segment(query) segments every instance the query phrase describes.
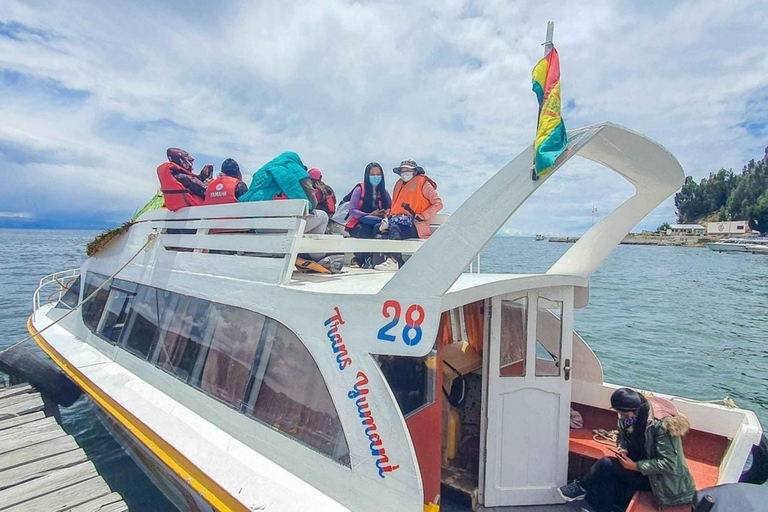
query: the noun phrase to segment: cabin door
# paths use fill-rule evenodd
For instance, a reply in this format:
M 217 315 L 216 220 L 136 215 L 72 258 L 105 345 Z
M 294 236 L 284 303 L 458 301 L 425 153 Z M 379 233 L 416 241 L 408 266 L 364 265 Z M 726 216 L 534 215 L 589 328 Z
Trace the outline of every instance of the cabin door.
M 490 337 L 485 348 L 487 384 L 484 389 L 485 448 L 482 453 L 483 462 L 481 502 L 487 507 L 498 506 L 547 504 L 562 502 L 555 489 L 566 482 L 567 474 L 571 384 L 573 288 L 550 288 L 525 293 L 492 298 Z

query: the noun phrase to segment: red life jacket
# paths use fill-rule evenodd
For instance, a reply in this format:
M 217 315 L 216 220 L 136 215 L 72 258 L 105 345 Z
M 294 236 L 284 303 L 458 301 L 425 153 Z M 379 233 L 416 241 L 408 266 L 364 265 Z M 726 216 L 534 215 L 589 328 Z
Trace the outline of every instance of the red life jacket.
M 361 210 L 363 206 L 364 202 L 365 192 L 365 187 L 363 183 L 359 183 L 355 188 L 360 187 L 361 191 L 360 199 L 356 208 L 356 209 Z M 347 230 L 354 228 L 359 222 L 360 218 L 350 218 L 345 226 Z M 379 195 L 377 203 L 377 209 L 383 209 L 383 199 L 381 195 Z M 353 190 L 350 194 L 350 197 L 354 192 L 354 187 Z
M 157 172 L 165 202 L 165 207 L 173 212 L 186 207 L 204 205 L 204 199 L 192 193 L 173 176 L 171 170 L 178 171 L 193 177 L 198 178 L 195 174 L 172 162 L 167 162 L 157 167 Z
M 206 192 L 205 203 L 206 205 L 232 203 L 237 202 L 236 193 L 237 186 L 241 183 L 241 180 L 233 177 L 224 175 L 211 182 L 207 187 Z

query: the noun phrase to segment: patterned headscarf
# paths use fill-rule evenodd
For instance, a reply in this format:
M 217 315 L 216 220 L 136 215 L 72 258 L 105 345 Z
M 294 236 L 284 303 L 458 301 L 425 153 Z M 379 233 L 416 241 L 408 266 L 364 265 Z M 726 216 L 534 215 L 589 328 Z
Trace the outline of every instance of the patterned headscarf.
M 189 153 L 181 149 L 177 148 L 167 148 L 167 157 L 169 161 L 174 163 L 178 165 L 188 171 L 192 172 L 194 159 Z

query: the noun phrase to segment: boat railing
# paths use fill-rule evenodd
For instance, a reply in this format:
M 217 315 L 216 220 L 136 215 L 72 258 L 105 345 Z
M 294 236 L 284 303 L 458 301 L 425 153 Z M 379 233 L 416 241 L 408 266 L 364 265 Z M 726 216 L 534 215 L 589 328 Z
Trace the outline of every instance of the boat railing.
M 148 212 L 137 220 L 138 227 L 145 226 L 157 232 L 159 244 L 163 250 L 176 253 L 176 265 L 195 272 L 204 272 L 210 265 L 212 255 L 222 255 L 226 257 L 249 257 L 237 260 L 247 265 L 224 265 L 217 270 L 220 274 L 230 272 L 226 277 L 240 277 L 246 271 L 250 280 L 282 284 L 289 283 L 294 273 L 297 256 L 305 254 L 399 253 L 409 255 L 418 251 L 426 243 L 420 239 L 398 240 L 352 238 L 341 234 L 304 234 L 308 214 L 306 200 L 285 200 L 195 207 L 173 212 L 162 210 Z M 430 222 L 433 232 L 447 219 L 448 215 L 438 215 Z
M 66 291 L 68 291 L 69 287 L 80 274 L 80 269 L 76 268 L 49 274 L 40 279 L 39 284 L 33 295 L 33 311 L 37 311 L 42 305 L 57 303 Z M 44 297 L 44 302 L 41 301 L 41 296 Z

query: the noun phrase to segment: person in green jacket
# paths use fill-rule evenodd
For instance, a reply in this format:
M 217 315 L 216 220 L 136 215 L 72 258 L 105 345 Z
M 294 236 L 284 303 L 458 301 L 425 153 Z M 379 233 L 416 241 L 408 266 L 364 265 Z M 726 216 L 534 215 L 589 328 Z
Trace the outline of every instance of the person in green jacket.
M 617 452 L 615 457 L 604 457 L 597 461 L 583 481 L 576 480 L 557 489 L 563 500 L 571 501 L 585 498 L 596 512 L 610 512 L 614 510 L 624 510 L 635 492 L 641 490 L 651 490 L 658 505 L 667 506 L 690 504 L 697 490 L 684 457 L 681 438 L 691 428 L 688 419 L 680 413 L 671 401 L 656 397 L 646 397 L 634 390 L 627 388 L 619 388 L 611 395 L 611 406 L 619 415 L 618 427 Z
M 281 200 L 279 199 L 303 199 L 309 202 L 309 214 L 306 218 L 305 233 L 324 234 L 329 219 L 326 212 L 316 208 L 317 201 L 307 169 L 302 162 L 298 154 L 294 152 L 284 152 L 263 166 L 254 174 L 251 184 L 246 193 L 238 198 L 238 202 Z

